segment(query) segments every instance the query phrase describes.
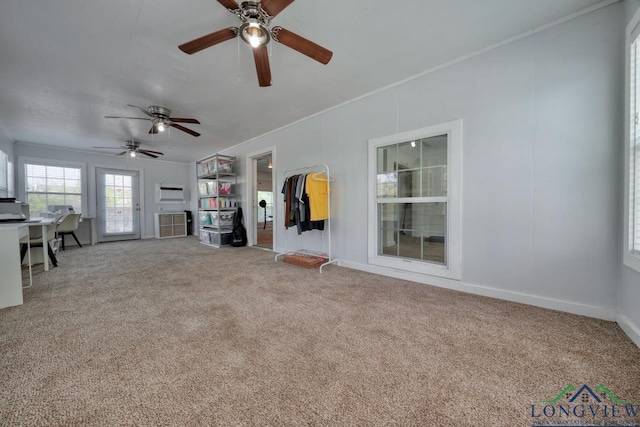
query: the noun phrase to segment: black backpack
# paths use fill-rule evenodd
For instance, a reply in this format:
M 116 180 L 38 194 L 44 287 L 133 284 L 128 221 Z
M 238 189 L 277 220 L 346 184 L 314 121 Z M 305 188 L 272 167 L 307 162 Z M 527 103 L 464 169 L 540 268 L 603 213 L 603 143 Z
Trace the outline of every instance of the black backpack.
M 237 247 L 246 246 L 247 242 L 247 233 L 245 228 L 242 223 L 243 218 L 242 209 L 238 206 L 234 219 L 231 237 L 231 246 Z

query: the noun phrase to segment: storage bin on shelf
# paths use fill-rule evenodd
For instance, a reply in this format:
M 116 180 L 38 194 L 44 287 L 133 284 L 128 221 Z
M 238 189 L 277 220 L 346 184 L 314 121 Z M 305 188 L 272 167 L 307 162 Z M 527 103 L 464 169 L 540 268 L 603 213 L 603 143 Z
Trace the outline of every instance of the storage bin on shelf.
M 199 208 L 204 209 L 232 208 L 237 207 L 237 200 L 234 198 L 222 198 L 213 197 L 209 198 L 201 198 L 200 201 Z
M 211 225 L 211 217 L 209 212 L 207 211 L 203 211 L 199 212 L 199 221 L 201 225 Z
M 200 242 L 204 244 L 216 247 L 227 245 L 231 244 L 231 232 L 220 232 L 210 229 L 200 229 Z
M 228 228 L 232 227 L 233 223 L 234 215 L 235 211 L 204 211 L 199 213 L 200 224 L 203 226 L 209 226 L 217 228 Z
M 221 196 L 230 195 L 233 183 L 232 181 L 228 180 L 216 180 L 210 179 L 203 180 L 201 179 L 198 184 L 198 191 L 200 197 L 213 196 Z
M 234 157 L 225 156 L 217 155 L 207 161 L 197 164 L 197 172 L 198 176 L 203 176 L 217 174 L 229 174 L 234 173 L 233 167 L 235 159 Z

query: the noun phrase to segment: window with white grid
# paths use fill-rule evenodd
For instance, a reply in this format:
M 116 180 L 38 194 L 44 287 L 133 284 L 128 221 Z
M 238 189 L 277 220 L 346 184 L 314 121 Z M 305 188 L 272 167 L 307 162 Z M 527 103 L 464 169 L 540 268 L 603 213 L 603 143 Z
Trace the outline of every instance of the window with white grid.
M 73 206 L 75 213 L 82 213 L 83 189 L 82 181 L 83 173 L 83 168 L 36 163 L 24 162 L 26 193 L 26 199 L 29 204 L 30 216 L 39 216 L 42 212 L 46 211 L 49 205 L 68 205 Z
M 624 264 L 640 271 L 640 10 L 635 16 L 627 28 L 628 54 L 628 75 L 627 88 L 628 101 L 627 105 L 628 117 L 628 130 L 625 148 L 625 195 L 625 231 L 624 240 L 625 246 L 623 256 Z
M 640 37 L 633 42 L 631 50 L 631 63 L 632 67 L 631 74 L 631 106 L 632 110 L 631 127 L 631 134 L 629 150 L 629 231 L 629 248 L 632 253 L 636 255 L 640 255 Z

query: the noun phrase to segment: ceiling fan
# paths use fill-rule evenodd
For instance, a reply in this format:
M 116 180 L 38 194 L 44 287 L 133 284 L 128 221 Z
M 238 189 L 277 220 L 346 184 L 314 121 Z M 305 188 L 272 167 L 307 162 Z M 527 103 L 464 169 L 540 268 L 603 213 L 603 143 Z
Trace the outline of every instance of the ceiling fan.
M 153 158 L 157 158 L 164 153 L 140 148 L 140 143 L 136 141 L 129 140 L 125 142 L 125 146 L 115 147 L 94 147 L 92 148 L 107 149 L 117 149 L 119 150 L 124 149 L 125 151 L 117 154 L 118 156 L 127 155 L 127 154 L 131 157 L 136 157 L 137 153 L 145 155 Z
M 140 110 L 149 117 L 131 117 L 109 116 L 103 116 L 106 118 L 118 118 L 142 120 L 148 120 L 152 122 L 152 126 L 149 132 L 151 134 L 156 134 L 163 131 L 168 127 L 173 127 L 196 137 L 200 136 L 200 134 L 177 123 L 184 123 L 201 124 L 197 119 L 189 118 L 179 118 L 171 117 L 171 111 L 167 108 L 159 106 L 150 106 L 146 109 L 136 106 L 128 104 L 129 107 L 136 108 Z
M 238 36 L 252 47 L 258 77 L 259 85 L 263 87 L 271 85 L 271 75 L 267 49 L 267 44 L 272 39 L 293 49 L 323 64 L 327 64 L 333 56 L 332 52 L 290 31 L 278 26 L 268 29 L 272 19 L 295 0 L 272 0 L 244 1 L 238 5 L 235 0 L 217 0 L 223 6 L 236 15 L 242 22 L 239 27 L 229 27 L 204 36 L 180 45 L 179 49 L 188 54 L 193 54 L 207 48 Z

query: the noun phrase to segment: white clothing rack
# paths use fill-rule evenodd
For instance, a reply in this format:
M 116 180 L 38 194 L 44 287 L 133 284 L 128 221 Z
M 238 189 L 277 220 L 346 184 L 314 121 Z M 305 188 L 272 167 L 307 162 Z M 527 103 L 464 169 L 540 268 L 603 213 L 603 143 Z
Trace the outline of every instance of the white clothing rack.
M 327 257 L 328 261 L 321 265 L 319 269 L 321 273 L 324 266 L 334 263 L 336 263 L 340 260 L 332 258 L 331 245 L 331 193 L 330 182 L 334 181 L 330 173 L 328 165 L 324 164 L 317 165 L 294 169 L 286 170 L 283 176 L 283 180 L 294 175 L 303 174 L 322 173 L 327 177 L 328 201 L 328 216 L 326 229 L 328 237 L 328 251 L 326 254 L 305 250 L 298 250 L 290 252 L 287 251 L 286 236 L 284 242 L 285 252 L 275 256 L 275 261 L 277 261 L 279 257 L 298 253 L 304 255 L 322 256 Z

